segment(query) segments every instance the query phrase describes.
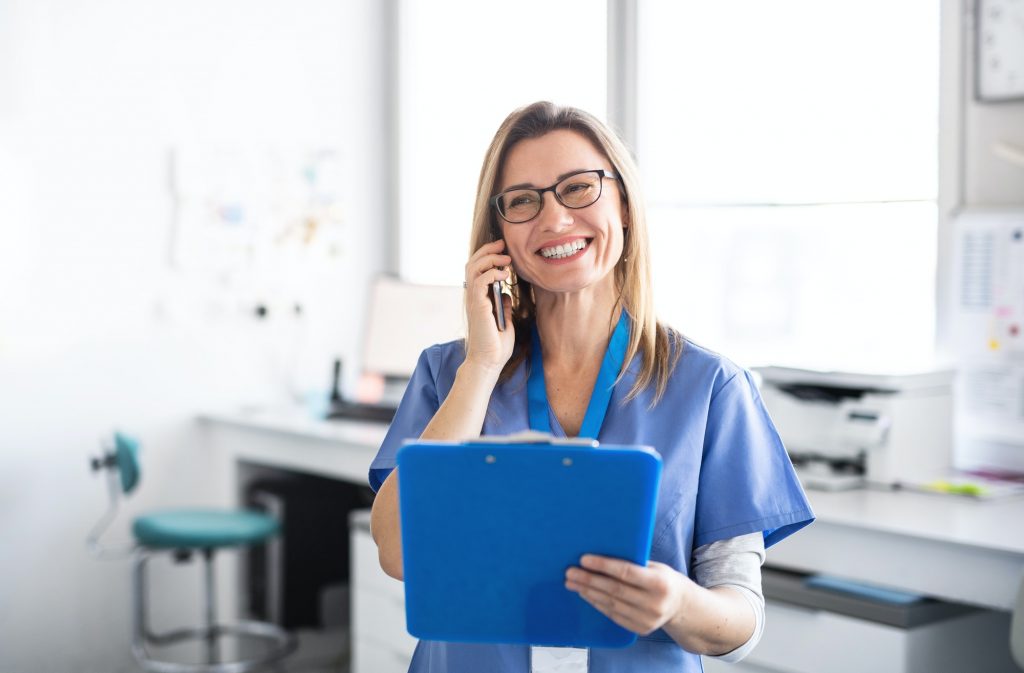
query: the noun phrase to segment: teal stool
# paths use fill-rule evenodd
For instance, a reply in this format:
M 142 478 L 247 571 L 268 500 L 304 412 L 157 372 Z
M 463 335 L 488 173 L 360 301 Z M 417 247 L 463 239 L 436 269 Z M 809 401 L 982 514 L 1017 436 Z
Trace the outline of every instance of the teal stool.
M 177 509 L 149 513 L 135 518 L 132 528 L 137 545 L 130 551 L 133 562 L 133 585 L 134 623 L 132 648 L 135 658 L 146 670 L 156 673 L 242 673 L 279 662 L 296 648 L 295 638 L 275 624 L 255 621 L 242 621 L 232 624 L 218 624 L 216 620 L 213 559 L 216 550 L 264 543 L 279 533 L 280 526 L 277 520 L 263 513 L 239 510 L 193 509 Z M 146 586 L 146 563 L 158 553 L 172 553 L 177 560 L 185 560 L 198 552 L 204 559 L 204 620 L 200 627 L 180 629 L 162 634 L 151 633 L 147 625 Z M 93 471 L 108 470 L 110 508 L 88 537 L 91 548 L 101 556 L 112 556 L 98 544 L 100 536 L 115 516 L 119 495 L 129 495 L 139 483 L 138 441 L 116 432 L 113 445 L 101 458 L 92 460 Z M 201 640 L 204 644 L 206 663 L 190 664 L 154 659 L 148 651 L 148 645 L 168 645 L 190 640 Z M 261 641 L 263 652 L 255 657 L 225 662 L 220 658 L 220 639 L 225 636 Z

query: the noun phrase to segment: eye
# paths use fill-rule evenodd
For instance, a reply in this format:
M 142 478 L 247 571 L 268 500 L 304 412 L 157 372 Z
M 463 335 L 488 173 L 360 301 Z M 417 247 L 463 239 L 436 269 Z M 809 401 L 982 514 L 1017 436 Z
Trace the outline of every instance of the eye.
M 563 203 L 570 207 L 584 207 L 594 202 L 599 194 L 596 183 L 588 176 L 586 177 L 581 176 L 575 178 L 560 187 L 559 196 Z
M 505 201 L 507 209 L 520 209 L 532 207 L 537 203 L 538 199 L 536 194 L 532 192 L 517 192 L 507 195 Z
M 583 192 L 593 187 L 592 182 L 574 182 L 567 185 L 563 188 L 561 193 L 564 195 L 568 195 Z

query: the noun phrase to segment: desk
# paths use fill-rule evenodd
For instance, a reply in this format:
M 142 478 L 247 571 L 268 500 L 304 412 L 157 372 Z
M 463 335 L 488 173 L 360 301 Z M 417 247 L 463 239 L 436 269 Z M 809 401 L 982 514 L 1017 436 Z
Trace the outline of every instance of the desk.
M 386 428 L 383 424 L 357 421 L 324 421 L 312 419 L 303 410 L 250 410 L 246 411 L 207 413 L 201 415 L 198 420 L 207 428 L 210 445 L 217 453 L 218 463 L 225 468 L 229 479 L 227 493 L 234 493 L 237 486 L 237 464 L 241 462 L 308 473 L 366 485 L 369 466 L 386 434 Z
M 994 609 L 1009 610 L 1024 573 L 1024 498 L 979 502 L 964 497 L 925 493 L 856 490 L 833 493 L 812 490 L 808 493 L 818 521 L 768 551 L 768 564 L 791 569 L 834 574 Z M 211 431 L 211 445 L 227 463 L 230 482 L 225 492 L 237 492 L 237 462 L 294 470 L 366 484 L 368 468 L 386 432 L 384 425 L 353 421 L 316 421 L 299 411 L 207 413 L 199 418 Z
M 817 522 L 768 551 L 769 565 L 808 572 L 822 572 L 998 610 L 1009 611 L 1024 573 L 1024 498 L 986 502 L 955 496 L 906 492 L 861 490 L 835 493 L 809 491 Z M 352 421 L 333 422 L 316 421 L 299 412 L 252 412 L 203 414 L 201 421 L 209 430 L 209 441 L 226 471 L 225 494 L 234 494 L 236 505 L 241 494 L 240 463 L 305 472 L 365 484 L 368 468 L 385 434 L 384 426 Z
M 199 419 L 213 455 L 224 505 L 237 506 L 244 503 L 247 484 L 269 470 L 284 470 L 326 477 L 363 486 L 367 484 L 368 468 L 386 434 L 386 425 L 355 421 L 316 421 L 300 410 L 252 411 L 205 413 Z M 376 549 L 368 531 L 368 517 L 360 516 L 361 527 L 351 530 L 351 621 L 347 634 L 329 639 L 336 648 L 340 642 L 349 644 L 353 670 L 368 673 L 387 673 L 407 670 L 415 642 L 404 630 L 404 587 L 384 574 L 377 562 Z M 218 596 L 220 610 L 229 615 L 242 608 L 241 598 L 246 590 L 241 558 L 226 566 L 219 586 L 230 590 Z M 302 633 L 298 658 L 337 661 L 339 652 L 306 652 L 306 643 L 312 635 L 314 643 L 321 638 L 314 633 Z M 338 512 L 338 523 L 343 526 L 348 512 Z
M 1018 586 L 1024 576 L 1024 498 L 995 501 L 977 501 L 958 496 L 912 492 L 858 490 L 835 493 L 808 491 L 818 521 L 768 551 L 768 564 L 803 571 L 833 574 L 993 609 L 1011 610 Z

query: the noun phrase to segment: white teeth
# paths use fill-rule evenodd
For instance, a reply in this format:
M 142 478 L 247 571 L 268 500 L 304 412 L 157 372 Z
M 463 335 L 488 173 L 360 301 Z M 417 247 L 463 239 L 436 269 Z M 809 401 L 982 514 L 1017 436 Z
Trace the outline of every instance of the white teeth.
M 586 247 L 587 243 L 584 239 L 578 239 L 567 244 L 540 249 L 540 254 L 546 258 L 553 258 L 558 259 L 570 256 Z

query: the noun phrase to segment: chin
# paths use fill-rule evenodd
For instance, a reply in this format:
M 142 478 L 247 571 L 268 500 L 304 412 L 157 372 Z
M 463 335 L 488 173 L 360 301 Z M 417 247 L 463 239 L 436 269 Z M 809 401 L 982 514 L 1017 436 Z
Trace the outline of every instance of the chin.
M 544 279 L 542 274 L 539 281 L 524 276 L 520 276 L 526 281 L 531 283 L 534 288 L 548 292 L 555 293 L 572 293 L 579 292 L 591 287 L 597 287 L 608 278 L 611 274 L 604 276 L 572 277 L 566 277 L 555 279 L 552 278 Z

